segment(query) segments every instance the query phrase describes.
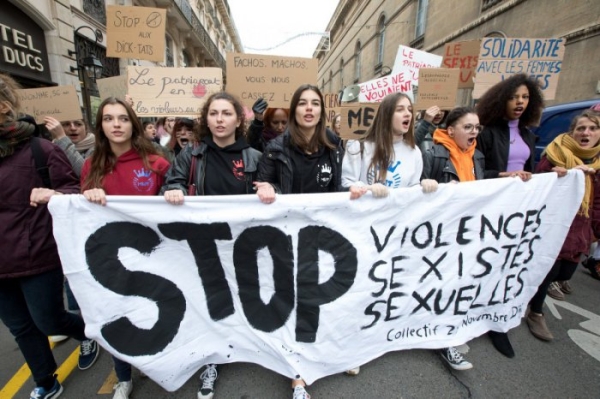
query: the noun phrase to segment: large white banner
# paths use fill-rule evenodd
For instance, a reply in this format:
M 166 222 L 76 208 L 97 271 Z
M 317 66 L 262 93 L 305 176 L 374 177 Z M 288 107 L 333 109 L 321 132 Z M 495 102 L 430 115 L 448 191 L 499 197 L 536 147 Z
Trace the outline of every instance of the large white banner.
M 583 195 L 583 174 L 572 172 L 560 179 L 553 173 L 536 176 L 528 183 L 512 178 L 442 185 L 436 193 L 424 195 L 419 187 L 393 190 L 387 199 L 362 198 L 351 202 L 348 193 L 279 196 L 274 204 L 262 205 L 254 195 L 244 196 L 186 198 L 185 206 L 169 206 L 162 197 L 109 197 L 106 207 L 91 204 L 81 196 L 55 196 L 49 203 L 64 269 L 86 320 L 86 333 L 111 353 L 137 367 L 170 392 L 179 389 L 204 363 L 254 362 L 289 377 L 300 375 L 309 382 L 365 363 L 390 351 L 414 348 L 437 348 L 464 343 L 490 330 L 507 331 L 520 323 L 528 302 L 556 258 Z

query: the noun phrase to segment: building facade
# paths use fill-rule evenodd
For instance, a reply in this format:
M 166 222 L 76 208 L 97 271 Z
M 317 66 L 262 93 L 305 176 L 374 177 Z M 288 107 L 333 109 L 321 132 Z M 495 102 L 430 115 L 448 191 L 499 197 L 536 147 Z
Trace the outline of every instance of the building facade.
M 349 85 L 370 80 L 390 73 L 400 44 L 443 56 L 445 43 L 477 39 L 485 37 L 542 38 L 557 37 L 566 39 L 565 53 L 555 99 L 547 104 L 595 98 L 600 98 L 600 19 L 600 1 L 594 0 L 400 0 L 386 1 L 364 0 L 340 0 L 327 28 L 330 33 L 330 43 L 322 39 L 313 56 L 319 59 L 319 85 L 325 92 L 336 93 Z M 460 101 L 465 105 L 472 102 L 469 90 L 461 90 Z
M 228 0 L 10 0 L 0 7 L 0 37 L 2 48 L 0 55 L 0 72 L 11 74 L 24 88 L 42 87 L 54 85 L 75 85 L 80 96 L 80 102 L 88 120 L 93 120 L 95 114 L 93 105 L 98 103 L 99 97 L 94 81 L 88 79 L 80 64 L 83 58 L 92 54 L 102 65 L 102 78 L 125 74 L 127 65 L 153 65 L 183 67 L 221 67 L 225 74 L 225 54 L 229 51 L 242 52 L 242 45 L 234 23 L 230 15 Z M 166 47 L 163 61 L 156 63 L 143 60 L 106 57 L 106 5 L 137 6 L 167 8 Z

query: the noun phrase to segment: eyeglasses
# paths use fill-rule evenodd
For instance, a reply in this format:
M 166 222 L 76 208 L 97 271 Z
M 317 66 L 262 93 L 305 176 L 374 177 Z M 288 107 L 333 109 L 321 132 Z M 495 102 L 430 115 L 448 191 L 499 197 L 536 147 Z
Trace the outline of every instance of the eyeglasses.
M 480 133 L 484 127 L 484 126 L 481 125 L 465 124 L 461 126 L 465 131 L 467 133 L 471 133 L 475 130 L 478 133 Z

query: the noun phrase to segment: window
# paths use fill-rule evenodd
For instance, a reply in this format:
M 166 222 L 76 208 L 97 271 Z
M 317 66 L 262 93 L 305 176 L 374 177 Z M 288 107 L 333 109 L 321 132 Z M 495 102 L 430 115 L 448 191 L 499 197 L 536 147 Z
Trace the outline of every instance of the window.
M 385 15 L 381 15 L 380 19 L 379 19 L 377 28 L 378 34 L 378 41 L 377 64 L 382 66 L 383 62 L 384 55 L 385 37 Z
M 340 78 L 340 86 L 343 90 L 344 85 L 343 74 L 344 61 L 343 57 L 340 61 L 340 66 L 339 70 Z
M 172 67 L 174 66 L 173 47 L 173 42 L 171 38 L 167 35 L 166 34 L 165 58 L 167 67 Z
M 357 41 L 355 49 L 355 64 L 354 79 L 354 83 L 358 83 L 360 79 L 361 71 L 361 42 Z
M 424 35 L 426 27 L 427 10 L 428 6 L 428 0 L 418 0 L 417 12 L 415 37 L 418 38 Z

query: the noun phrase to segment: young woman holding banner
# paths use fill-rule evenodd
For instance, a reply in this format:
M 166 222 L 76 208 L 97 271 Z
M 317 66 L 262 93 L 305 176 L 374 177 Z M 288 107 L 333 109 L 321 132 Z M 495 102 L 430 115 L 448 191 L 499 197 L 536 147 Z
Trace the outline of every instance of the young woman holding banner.
M 276 193 L 283 194 L 318 193 L 342 191 L 341 180 L 341 164 L 343 153 L 340 139 L 332 132 L 326 129 L 326 117 L 323 111 L 324 98 L 317 86 L 305 84 L 299 87 L 292 96 L 290 104 L 290 118 L 286 132 L 269 142 L 259 164 L 257 181 L 255 185 L 259 199 L 268 205 L 276 200 Z M 310 399 L 305 389 L 305 382 L 298 376 L 292 381 L 293 399 Z
M 498 83 L 489 89 L 480 99 L 476 107 L 480 122 L 484 126 L 477 141 L 477 149 L 483 153 L 485 158 L 485 178 L 512 177 L 517 177 L 524 181 L 530 180 L 534 167 L 535 143 L 535 136 L 528 128 L 539 121 L 544 105 L 543 96 L 539 84 L 533 79 L 524 74 L 516 74 Z M 508 338 L 508 334 L 503 332 L 489 331 L 488 334 L 495 348 L 504 355 L 510 358 L 514 357 L 514 351 Z
M 125 102 L 119 99 L 107 98 L 100 104 L 96 119 L 96 141 L 94 153 L 84 163 L 81 175 L 81 186 L 84 197 L 89 201 L 101 205 L 106 205 L 106 195 L 157 195 L 164 181 L 164 177 L 170 166 L 167 160 L 160 156 L 150 140 L 145 138 L 142 126 L 132 108 Z M 133 390 L 131 365 L 113 356 L 113 360 L 118 382 L 115 386 L 114 399 L 127 399 Z
M 166 201 L 174 205 L 183 205 L 185 195 L 237 195 L 254 193 L 253 184 L 261 153 L 249 146 L 244 138 L 245 117 L 242 104 L 234 97 L 225 91 L 209 96 L 202 109 L 199 128 L 195 133 L 195 141 L 200 144 L 195 146 L 189 145 L 185 146 L 178 155 L 161 191 Z M 200 376 L 202 384 L 197 393 L 197 399 L 211 399 L 214 394 L 214 385 L 218 377 L 217 364 L 208 364 Z M 194 187 L 196 193 L 189 193 L 190 186 Z

